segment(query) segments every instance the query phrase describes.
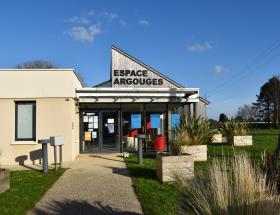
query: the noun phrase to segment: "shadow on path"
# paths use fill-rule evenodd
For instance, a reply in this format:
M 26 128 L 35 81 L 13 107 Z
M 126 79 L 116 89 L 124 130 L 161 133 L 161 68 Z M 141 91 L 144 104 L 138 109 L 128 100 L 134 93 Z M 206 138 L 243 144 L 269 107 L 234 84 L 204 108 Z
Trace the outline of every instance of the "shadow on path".
M 114 209 L 107 205 L 107 206 L 102 205 L 100 202 L 95 202 L 91 204 L 85 201 L 67 200 L 63 201 L 54 201 L 50 204 L 45 206 L 45 210 L 39 209 L 33 209 L 31 214 L 34 215 L 139 215 L 139 213 L 130 212 L 126 211 L 121 211 Z
M 114 159 L 102 156 L 98 155 L 91 155 L 90 157 L 103 159 L 106 160 L 114 161 L 123 163 L 125 161 L 122 160 Z

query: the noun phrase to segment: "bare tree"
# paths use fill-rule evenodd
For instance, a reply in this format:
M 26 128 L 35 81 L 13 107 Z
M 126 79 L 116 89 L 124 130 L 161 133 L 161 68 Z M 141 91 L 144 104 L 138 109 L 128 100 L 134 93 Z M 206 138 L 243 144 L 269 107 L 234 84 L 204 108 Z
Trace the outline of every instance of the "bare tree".
M 47 69 L 56 68 L 58 67 L 54 64 L 48 61 L 42 60 L 34 60 L 32 61 L 28 61 L 21 64 L 19 64 L 15 67 L 18 69 Z
M 244 106 L 239 107 L 235 117 L 238 118 L 240 118 L 247 121 L 255 121 L 256 117 L 257 109 L 253 105 L 247 104 L 242 105 Z
M 41 60 L 34 60 L 32 61 L 28 61 L 21 64 L 19 64 L 15 67 L 18 69 L 48 69 L 59 68 L 56 65 L 49 61 Z M 76 71 L 77 72 L 75 72 L 79 79 L 82 83 L 85 87 L 86 86 L 85 79 L 80 73 Z

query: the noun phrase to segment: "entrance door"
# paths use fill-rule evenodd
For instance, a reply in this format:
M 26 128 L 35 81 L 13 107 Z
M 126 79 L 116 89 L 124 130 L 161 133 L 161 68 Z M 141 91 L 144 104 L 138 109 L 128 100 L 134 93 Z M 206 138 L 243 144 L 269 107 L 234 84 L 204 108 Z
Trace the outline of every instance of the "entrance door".
M 96 152 L 100 151 L 99 142 L 100 137 L 99 132 L 99 112 L 89 111 L 87 112 L 83 112 L 82 115 L 81 127 L 82 129 L 82 143 L 80 147 L 80 151 L 83 153 L 89 153 Z
M 120 139 L 119 132 L 119 113 L 117 112 L 102 112 L 102 138 L 101 142 L 102 146 L 102 151 L 119 151 L 119 143 Z

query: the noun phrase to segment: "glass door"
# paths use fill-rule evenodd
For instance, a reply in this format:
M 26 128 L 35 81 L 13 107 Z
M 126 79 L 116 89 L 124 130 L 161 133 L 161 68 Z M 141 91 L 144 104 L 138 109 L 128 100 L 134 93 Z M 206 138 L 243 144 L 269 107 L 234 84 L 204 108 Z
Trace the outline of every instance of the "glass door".
M 119 114 L 116 110 L 115 112 L 102 112 L 102 151 L 119 151 L 119 144 L 120 140 L 119 129 Z
M 82 118 L 83 134 L 82 133 L 83 138 L 81 152 L 86 153 L 96 152 L 100 150 L 99 143 L 100 136 L 99 133 L 99 119 L 98 112 L 83 112 Z

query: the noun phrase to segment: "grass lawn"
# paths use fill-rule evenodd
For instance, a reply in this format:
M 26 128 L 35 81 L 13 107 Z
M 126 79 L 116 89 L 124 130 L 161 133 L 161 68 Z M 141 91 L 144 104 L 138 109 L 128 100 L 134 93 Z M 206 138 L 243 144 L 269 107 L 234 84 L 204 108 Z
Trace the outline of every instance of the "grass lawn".
M 144 156 L 144 164 L 141 166 L 137 164 L 137 156 L 135 155 L 128 158 L 125 158 L 126 164 L 130 172 L 132 178 L 135 191 L 142 205 L 143 210 L 144 214 L 163 215 L 170 215 L 175 214 L 177 208 L 178 202 L 179 191 L 175 184 L 171 184 L 163 183 L 159 182 L 156 178 L 155 165 L 155 156 Z
M 130 172 L 132 178 L 135 191 L 142 205 L 145 215 L 159 215 L 163 214 L 167 215 L 171 214 L 175 214 L 178 208 L 179 190 L 175 184 L 162 183 L 158 181 L 156 177 L 155 162 L 155 156 L 144 156 L 144 165 L 141 166 L 137 164 L 137 155 L 134 155 L 128 158 L 125 158 L 126 164 Z M 261 155 L 264 151 L 271 152 L 275 149 L 278 137 L 279 130 L 253 130 L 250 132 L 253 136 L 253 146 L 239 147 L 234 148 L 229 145 L 208 145 L 208 152 L 209 160 L 223 155 L 227 156 L 231 156 L 233 154 L 233 150 L 235 151 L 244 150 L 248 151 L 253 158 L 260 159 Z M 207 162 L 195 162 L 195 171 L 204 170 L 207 166 Z
M 32 209 L 34 206 L 40 199 L 44 194 L 65 171 L 65 169 L 60 169 L 57 171 L 51 170 L 48 174 L 44 174 L 39 171 L 28 170 L 24 171 L 17 171 L 11 172 L 10 179 L 10 189 L 4 193 L 0 194 L 0 215 L 21 215 L 25 214 L 28 210 Z

